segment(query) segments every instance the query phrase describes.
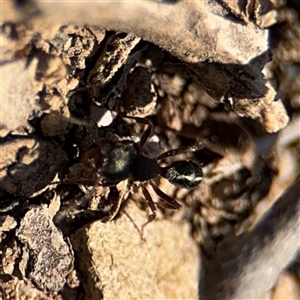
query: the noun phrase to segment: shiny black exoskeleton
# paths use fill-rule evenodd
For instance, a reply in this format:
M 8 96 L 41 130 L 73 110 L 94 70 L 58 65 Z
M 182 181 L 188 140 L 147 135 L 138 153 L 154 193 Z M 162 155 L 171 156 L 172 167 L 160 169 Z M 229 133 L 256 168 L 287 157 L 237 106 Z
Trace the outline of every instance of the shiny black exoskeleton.
M 164 207 L 172 209 L 178 209 L 182 206 L 158 188 L 152 180 L 158 176 L 162 176 L 175 186 L 188 189 L 194 188 L 201 182 L 203 175 L 201 167 L 193 161 L 183 160 L 174 162 L 170 165 L 165 167 L 160 167 L 158 161 L 166 157 L 172 156 L 201 149 L 201 145 L 185 148 L 181 148 L 167 151 L 155 158 L 150 158 L 143 155 L 143 148 L 151 133 L 153 125 L 146 119 L 135 117 L 125 117 L 133 119 L 140 123 L 146 124 L 147 128 L 142 136 L 139 144 L 132 148 L 132 143 L 122 141 L 116 142 L 106 141 L 103 145 L 87 150 L 82 156 L 82 162 L 96 169 L 100 184 L 104 186 L 115 186 L 120 182 L 128 178 L 135 182 L 141 182 L 142 191 L 149 206 L 152 212 L 147 223 L 151 222 L 156 217 L 156 207 L 148 191 L 143 182 L 149 182 L 153 189 L 160 198 Z

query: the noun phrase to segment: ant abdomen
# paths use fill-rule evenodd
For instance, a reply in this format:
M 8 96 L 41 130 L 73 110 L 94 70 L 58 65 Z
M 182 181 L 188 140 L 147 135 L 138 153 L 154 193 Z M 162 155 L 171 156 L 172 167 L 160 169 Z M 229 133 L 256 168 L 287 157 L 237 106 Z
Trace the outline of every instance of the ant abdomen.
M 171 183 L 176 186 L 183 188 L 191 189 L 196 187 L 202 180 L 203 176 L 202 168 L 199 165 L 192 161 L 186 161 L 176 161 L 170 164 L 169 166 L 161 168 L 160 174 L 165 178 Z

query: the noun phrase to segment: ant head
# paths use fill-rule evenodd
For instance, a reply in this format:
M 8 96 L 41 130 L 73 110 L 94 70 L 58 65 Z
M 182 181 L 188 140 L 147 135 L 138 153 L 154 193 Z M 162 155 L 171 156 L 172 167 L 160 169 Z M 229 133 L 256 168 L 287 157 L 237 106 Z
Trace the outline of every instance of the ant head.
M 192 161 L 188 161 L 182 160 L 184 161 L 177 161 L 166 167 L 160 167 L 160 174 L 165 178 L 171 183 L 176 186 L 189 189 L 194 188 L 202 181 L 203 175 L 202 169 L 199 165 Z

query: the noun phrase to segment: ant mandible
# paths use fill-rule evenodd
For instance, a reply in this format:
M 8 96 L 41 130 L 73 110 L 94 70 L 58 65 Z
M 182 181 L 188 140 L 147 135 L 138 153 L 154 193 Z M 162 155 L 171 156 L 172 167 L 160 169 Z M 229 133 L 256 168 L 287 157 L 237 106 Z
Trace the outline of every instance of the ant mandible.
M 99 181 L 99 185 L 111 187 L 128 178 L 135 182 L 140 182 L 143 194 L 151 211 L 147 221 L 142 227 L 142 232 L 144 227 L 155 219 L 157 208 L 148 190 L 144 184 L 148 181 L 154 191 L 162 201 L 163 207 L 176 210 L 181 208 L 181 205 L 157 187 L 153 181 L 159 175 L 164 177 L 171 183 L 176 186 L 189 189 L 195 188 L 202 180 L 203 174 L 202 169 L 199 165 L 192 161 L 186 160 L 176 161 L 165 167 L 159 166 L 158 161 L 167 157 L 202 149 L 201 145 L 175 149 L 167 151 L 154 158 L 150 158 L 143 155 L 143 149 L 153 129 L 153 124 L 146 119 L 138 117 L 124 116 L 122 117 L 132 119 L 140 123 L 148 125 L 142 136 L 139 143 L 134 145 L 121 141 L 117 142 L 107 141 L 103 145 L 95 147 L 85 151 L 82 156 L 81 161 L 86 165 L 95 169 L 97 173 Z

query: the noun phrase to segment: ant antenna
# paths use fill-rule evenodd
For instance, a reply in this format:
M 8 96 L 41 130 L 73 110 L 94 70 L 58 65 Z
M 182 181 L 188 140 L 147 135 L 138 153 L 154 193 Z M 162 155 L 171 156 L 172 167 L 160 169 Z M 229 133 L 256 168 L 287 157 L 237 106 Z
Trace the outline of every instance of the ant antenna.
M 143 148 L 149 137 L 153 129 L 153 124 L 146 119 L 140 117 L 122 116 L 125 118 L 133 119 L 139 123 L 147 125 L 147 127 L 142 136 L 140 140 L 138 152 L 138 155 L 141 155 L 143 150 Z

